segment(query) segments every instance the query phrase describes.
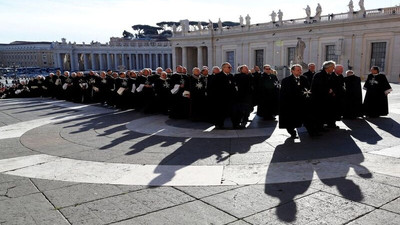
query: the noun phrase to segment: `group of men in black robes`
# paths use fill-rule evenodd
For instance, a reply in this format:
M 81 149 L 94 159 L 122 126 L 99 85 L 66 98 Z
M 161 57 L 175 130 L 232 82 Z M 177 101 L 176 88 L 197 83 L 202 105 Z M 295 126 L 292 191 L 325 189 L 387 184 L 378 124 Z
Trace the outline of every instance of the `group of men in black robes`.
M 343 119 L 354 119 L 365 115 L 369 117 L 376 117 L 388 114 L 388 103 L 387 96 L 392 90 L 384 74 L 379 74 L 379 68 L 375 66 L 371 68 L 371 72 L 364 86 L 366 90 L 366 96 L 363 105 L 362 103 L 361 80 L 350 70 L 346 72 L 346 77 L 343 76 L 343 66 L 337 65 L 332 61 L 325 61 L 320 72 L 314 72 L 315 64 L 309 64 L 309 71 L 301 75 L 303 66 L 296 64 L 291 67 L 291 75 L 283 79 L 281 83 L 280 98 L 279 127 L 286 128 L 292 138 L 298 137 L 295 129 L 304 125 L 308 131 L 309 135 L 313 137 L 321 135 L 321 133 L 329 129 L 337 129 L 336 121 Z
M 257 105 L 257 115 L 266 120 L 274 120 L 279 114 L 279 128 L 286 128 L 291 137 L 298 137 L 295 128 L 304 125 L 311 136 L 318 136 L 329 128 L 338 128 L 335 122 L 343 119 L 354 119 L 365 115 L 369 117 L 376 117 L 388 114 L 388 106 L 387 95 L 392 91 L 385 75 L 379 73 L 379 67 L 372 67 L 364 86 L 367 94 L 362 105 L 361 81 L 359 77 L 354 75 L 353 71 L 346 71 L 346 77 L 343 76 L 343 66 L 337 65 L 332 61 L 326 61 L 320 71 L 315 71 L 315 63 L 308 64 L 309 70 L 302 75 L 302 67 L 296 64 L 291 67 L 291 75 L 280 82 L 269 64 L 264 65 L 262 74 L 258 69 L 252 74 L 246 65 L 238 66 L 236 74 L 232 74 L 232 66 L 227 62 L 222 64 L 221 68 L 217 66 L 213 67 L 210 75 L 207 67 L 193 68 L 191 76 L 187 74 L 185 66 L 177 66 L 175 74 L 168 68 L 164 71 L 159 67 L 154 74 L 149 68 L 138 71 L 114 72 L 110 70 L 102 71 L 98 74 L 93 71 L 86 75 L 82 72 L 71 73 L 58 71 L 46 77 L 38 76 L 27 83 L 23 82 L 18 82 L 11 87 L 1 89 L 2 93 L 8 92 L 10 97 L 48 97 L 81 103 L 99 103 L 113 107 L 124 109 L 132 108 L 147 113 L 163 113 L 174 119 L 184 119 L 188 118 L 194 121 L 204 121 L 213 123 L 217 129 L 225 129 L 225 119 L 230 118 L 234 129 L 244 129 L 249 120 L 249 115 Z

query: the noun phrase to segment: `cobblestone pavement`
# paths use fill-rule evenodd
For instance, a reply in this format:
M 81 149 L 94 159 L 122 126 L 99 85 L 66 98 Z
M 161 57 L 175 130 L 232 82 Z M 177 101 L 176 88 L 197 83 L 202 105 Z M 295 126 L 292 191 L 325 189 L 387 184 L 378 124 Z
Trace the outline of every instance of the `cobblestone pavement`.
M 263 121 L 253 114 L 252 121 L 245 130 L 215 130 L 207 123 L 193 123 L 186 120 L 172 120 L 162 115 L 147 115 L 131 110 L 122 111 L 95 105 L 84 105 L 43 98 L 17 99 L 0 99 L 0 224 L 232 224 L 236 225 L 249 224 L 400 224 L 400 85 L 392 84 L 394 92 L 389 95 L 390 107 L 388 116 L 374 119 L 344 120 L 338 124 L 340 129 L 332 130 L 317 138 L 310 138 L 304 129 L 299 129 L 299 139 L 291 140 L 285 130 L 278 129 L 276 121 Z

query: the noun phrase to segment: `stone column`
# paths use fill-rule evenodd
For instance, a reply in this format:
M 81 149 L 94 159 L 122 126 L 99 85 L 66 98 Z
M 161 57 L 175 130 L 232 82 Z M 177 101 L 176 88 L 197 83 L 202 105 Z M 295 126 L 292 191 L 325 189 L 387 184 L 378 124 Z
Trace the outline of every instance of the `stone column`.
M 213 62 L 213 55 L 212 48 L 211 46 L 207 46 L 207 53 L 208 61 L 208 65 L 207 65 L 210 69 L 211 70 L 214 65 L 215 67 L 215 62 Z
M 118 60 L 119 62 L 118 54 L 115 53 L 114 56 L 114 62 L 115 70 L 118 70 Z
M 154 54 L 150 53 L 148 54 L 149 56 L 149 68 L 153 69 L 153 60 L 152 55 Z
M 129 69 L 131 70 L 135 69 L 133 67 L 133 54 L 129 54 Z
M 135 56 L 136 60 L 136 70 L 140 70 L 142 68 L 139 68 L 139 54 L 136 54 L 136 58 Z
M 187 47 L 182 47 L 182 66 L 187 67 Z
M 394 47 L 390 50 L 388 49 L 390 48 L 387 48 L 389 52 L 388 56 L 393 55 L 391 56 L 393 57 L 389 58 L 387 67 L 389 71 L 387 72 L 388 76 L 389 82 L 399 82 L 400 80 L 400 64 L 397 62 L 400 62 L 400 55 L 399 51 L 395 50 L 400 48 L 400 32 L 394 32 L 394 41 L 393 45 Z M 390 54 L 390 51 L 391 51 L 392 54 Z M 391 73 L 392 75 L 392 76 L 390 75 Z
M 56 62 L 54 66 L 55 67 L 57 68 L 58 67 L 62 69 L 63 70 L 62 66 L 63 66 L 62 62 L 61 61 L 61 55 L 60 53 L 56 53 L 55 56 Z
M 197 60 L 198 58 L 197 63 L 197 67 L 201 68 L 203 65 L 203 51 L 202 53 L 203 48 L 204 47 L 201 46 L 197 47 Z
M 91 65 L 92 63 L 91 68 L 92 70 L 96 70 L 96 65 L 95 54 L 93 53 L 91 53 Z
M 162 66 L 164 70 L 168 67 L 165 62 L 165 55 L 163 52 L 161 55 L 161 66 Z
M 354 64 L 353 72 L 354 70 L 355 74 L 358 74 L 362 81 L 366 80 L 366 75 L 368 74 L 368 70 L 365 69 L 366 66 L 364 62 L 365 61 L 364 58 L 365 56 L 364 51 L 363 36 L 361 35 L 355 35 L 353 40 L 354 40 L 353 44 L 354 46 L 353 48 L 354 50 L 353 66 Z
M 71 67 L 71 71 L 77 71 L 79 69 L 78 54 L 75 54 L 75 53 L 71 51 L 70 55 Z
M 173 66 L 173 62 L 171 62 L 171 59 L 173 54 L 167 54 L 167 67 L 170 67 L 171 69 L 175 68 Z
M 156 62 L 156 68 L 160 66 L 159 59 L 158 55 L 160 54 L 156 53 L 155 56 L 156 60 L 155 64 Z
M 176 59 L 176 49 L 178 48 L 173 48 L 172 51 L 172 68 L 170 69 L 174 70 L 175 69 L 177 64 Z M 171 65 L 170 63 L 169 65 Z
M 88 58 L 86 53 L 83 53 L 84 63 L 84 71 L 88 70 L 89 64 L 88 66 L 89 61 L 88 63 Z
M 108 52 L 108 54 L 106 54 L 107 58 L 107 66 L 106 70 L 112 69 L 111 62 L 111 56 Z
M 104 55 L 100 53 L 99 56 L 99 70 L 104 70 L 104 64 L 103 57 Z

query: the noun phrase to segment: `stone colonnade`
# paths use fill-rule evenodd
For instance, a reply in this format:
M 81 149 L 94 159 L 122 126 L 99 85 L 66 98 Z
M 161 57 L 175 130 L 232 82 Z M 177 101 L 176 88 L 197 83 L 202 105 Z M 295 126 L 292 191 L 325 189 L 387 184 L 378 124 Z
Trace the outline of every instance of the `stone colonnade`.
M 55 67 L 61 68 L 63 70 L 77 71 L 100 70 L 139 70 L 146 68 L 156 69 L 157 67 L 170 68 L 173 66 L 172 59 L 172 55 L 169 51 L 153 53 L 149 52 L 145 53 L 112 53 L 92 52 L 88 53 L 86 52 L 71 51 L 67 52 L 55 52 Z

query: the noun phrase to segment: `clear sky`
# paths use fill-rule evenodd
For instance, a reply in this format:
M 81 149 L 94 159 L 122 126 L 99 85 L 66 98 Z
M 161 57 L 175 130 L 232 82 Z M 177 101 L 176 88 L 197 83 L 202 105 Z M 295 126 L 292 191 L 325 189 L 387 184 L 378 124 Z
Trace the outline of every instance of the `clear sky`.
M 155 26 L 157 22 L 166 21 L 178 21 L 183 19 L 207 21 L 217 22 L 220 17 L 222 21 L 231 21 L 238 22 L 241 14 L 244 18 L 248 13 L 251 18 L 251 24 L 269 22 L 272 9 L 276 12 L 281 9 L 284 20 L 306 17 L 304 9 L 309 4 L 313 16 L 318 3 L 322 5 L 322 15 L 347 12 L 349 0 L 313 0 L 299 1 L 279 0 L 275 1 L 261 0 L 224 0 L 136 0 L 0 0 L 0 43 L 9 43 L 13 41 L 55 41 L 65 37 L 68 41 L 80 43 L 85 42 L 98 41 L 103 43 L 108 42 L 110 37 L 121 37 L 123 30 L 133 32 L 131 26 L 137 24 L 145 24 Z M 400 0 L 364 0 L 365 9 L 375 9 L 400 5 Z M 359 10 L 358 0 L 353 0 L 354 10 Z

